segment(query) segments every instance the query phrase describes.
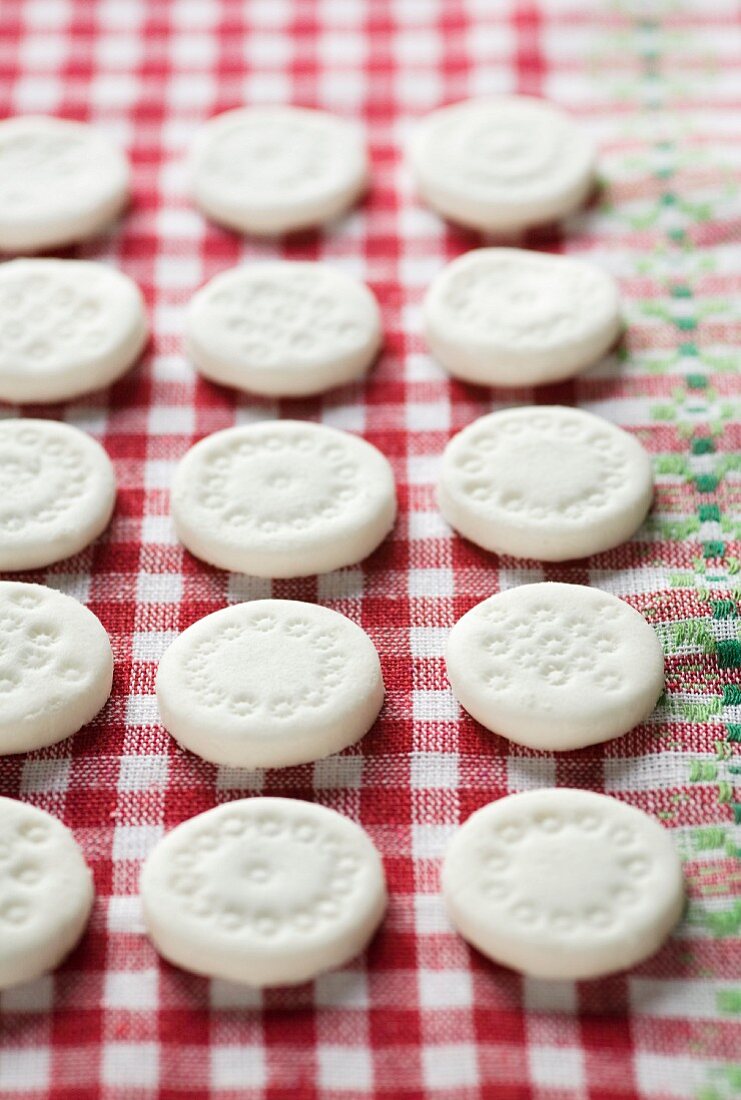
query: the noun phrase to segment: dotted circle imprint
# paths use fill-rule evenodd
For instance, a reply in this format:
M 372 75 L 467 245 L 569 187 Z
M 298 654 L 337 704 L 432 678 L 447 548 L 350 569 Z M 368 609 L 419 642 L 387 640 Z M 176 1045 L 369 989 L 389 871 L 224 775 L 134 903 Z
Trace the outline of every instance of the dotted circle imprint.
M 490 248 L 468 253 L 463 264 L 446 276 L 434 304 L 443 311 L 440 323 L 453 324 L 465 332 L 467 338 L 486 341 L 512 349 L 538 350 L 580 340 L 591 334 L 599 320 L 611 319 L 616 309 L 616 295 L 613 281 L 597 268 L 585 263 L 564 258 L 530 253 L 520 250 Z
M 552 811 L 538 815 L 512 815 L 481 838 L 481 878 L 479 890 L 483 905 L 511 915 L 514 921 L 547 931 L 580 935 L 608 927 L 615 922 L 622 911 L 640 901 L 640 892 L 646 888 L 656 873 L 655 858 L 643 852 L 639 833 L 624 826 L 610 827 L 606 819 L 591 811 L 564 814 Z M 580 894 L 578 904 L 570 904 L 567 884 L 576 877 L 579 881 Z M 551 876 L 564 882 L 563 897 L 555 903 L 550 888 Z M 548 879 L 542 876 L 546 867 L 550 872 Z
M 92 876 L 72 835 L 61 823 L 44 811 L 12 799 L 0 798 L 0 936 L 2 943 L 0 954 L 0 988 L 5 988 L 34 978 L 57 965 L 78 940 L 88 918 L 93 899 Z
M 663 654 L 656 634 L 637 611 L 612 595 L 576 584 L 541 583 L 518 586 L 481 602 L 459 620 L 448 637 L 447 669 L 455 694 L 470 713 L 490 729 L 531 748 L 563 750 L 603 741 L 628 731 L 651 712 L 663 688 Z
M 21 804 L 7 799 L 0 799 L 0 926 L 6 935 L 9 930 L 34 922 L 37 910 L 47 906 L 51 909 L 57 906 L 60 900 L 58 892 L 63 886 L 64 876 L 56 870 L 56 846 L 54 841 L 58 839 L 58 831 L 45 815 L 31 807 L 21 809 Z
M 367 288 L 340 271 L 323 264 L 279 262 L 248 265 L 221 274 L 199 292 L 190 305 L 187 328 L 189 349 L 198 368 L 216 380 L 267 393 L 291 393 L 314 392 L 357 376 L 368 364 L 380 345 L 380 317 L 377 304 Z
M 74 282 L 65 283 L 63 267 L 57 267 L 58 278 L 50 271 L 36 274 L 33 261 L 15 261 L 0 268 L 0 360 L 21 356 L 29 363 L 43 368 L 52 359 L 63 357 L 68 346 L 77 354 L 84 348 L 90 354 L 98 353 L 108 339 L 107 327 L 110 320 L 106 315 L 92 285 L 86 288 L 87 296 L 81 295 Z
M 300 117 L 292 117 L 292 113 L 274 111 L 270 115 L 241 112 L 222 128 L 218 141 L 214 141 L 209 152 L 199 163 L 199 174 L 217 180 L 237 194 L 250 193 L 272 199 L 276 191 L 291 192 L 312 189 L 331 173 L 333 165 L 341 163 L 342 145 L 332 128 L 324 126 L 321 117 L 302 112 Z
M 474 814 L 452 839 L 445 860 L 442 885 L 456 921 L 465 935 L 471 931 L 484 951 L 517 968 L 545 976 L 579 976 L 618 969 L 652 952 L 678 919 L 683 902 L 682 867 L 667 831 L 645 813 L 601 795 L 561 788 L 534 791 L 501 799 Z
M 184 666 L 185 688 L 206 705 L 239 717 L 253 716 L 260 722 L 271 719 L 290 719 L 300 709 L 322 707 L 337 690 L 347 690 L 348 671 L 344 659 L 344 649 L 350 632 L 318 625 L 293 608 L 284 615 L 251 611 L 245 614 L 230 614 L 228 623 L 204 633 L 204 639 L 194 643 Z M 278 670 L 293 646 L 300 647 L 302 655 L 310 653 L 312 658 L 298 681 L 277 683 L 269 679 L 271 671 Z M 238 669 L 241 683 L 235 692 L 235 673 Z M 251 663 L 248 669 L 241 668 L 246 659 Z
M 221 815 L 212 827 L 206 823 L 173 851 L 174 869 L 167 882 L 167 888 L 192 918 L 260 941 L 271 939 L 288 927 L 309 935 L 329 924 L 341 922 L 345 901 L 357 888 L 361 867 L 354 846 L 340 829 L 318 829 L 312 820 L 302 821 L 300 814 L 285 815 L 275 812 L 255 815 L 237 809 Z M 228 883 L 213 876 L 219 854 L 242 872 Z M 291 896 L 287 903 L 283 895 L 290 878 Z M 289 852 L 283 851 L 282 842 L 288 838 L 292 844 Z
M 266 535 L 275 535 L 287 531 L 304 531 L 325 521 L 338 519 L 348 512 L 362 490 L 361 469 L 352 459 L 352 455 L 338 443 L 325 444 L 308 431 L 297 428 L 291 435 L 283 431 L 254 433 L 254 437 L 217 448 L 205 459 L 199 502 L 204 510 L 220 517 L 233 529 L 252 528 Z M 274 490 L 275 496 L 261 499 L 260 490 Z M 286 494 L 286 505 L 275 504 L 277 494 Z M 303 455 L 306 464 L 302 473 L 297 461 Z M 321 481 L 312 476 L 314 468 L 321 472 Z M 234 490 L 241 487 L 238 497 Z
M 217 611 L 189 627 L 165 653 L 158 669 L 157 692 L 163 721 L 170 732 L 187 747 L 216 762 L 238 766 L 279 766 L 317 759 L 351 744 L 368 731 L 384 699 L 379 659 L 370 639 L 354 622 L 327 608 L 291 600 L 258 600 Z
M 252 107 L 229 111 L 211 120 L 198 135 L 190 158 L 195 198 L 211 217 L 235 228 L 261 233 L 281 232 L 316 224 L 338 214 L 361 194 L 366 182 L 367 160 L 360 134 L 353 125 L 339 117 L 319 111 L 290 107 Z
M 127 197 L 129 170 L 124 156 L 105 134 L 85 124 L 44 116 L 21 116 L 0 121 L 0 247 L 16 251 L 32 250 L 70 243 L 96 232 L 119 212 Z
M 347 819 L 320 806 L 292 800 L 256 798 L 222 805 L 176 827 L 154 851 L 144 867 L 141 886 L 148 926 L 166 953 L 168 914 L 177 913 L 178 940 L 192 946 L 191 969 L 212 971 L 215 958 L 237 979 L 262 984 L 261 976 L 276 975 L 275 965 L 297 968 L 296 981 L 303 980 L 302 965 L 312 969 L 322 952 L 333 944 L 343 953 L 342 940 L 362 933 L 365 940 L 378 923 L 386 900 L 379 858 L 364 830 Z M 208 956 L 198 955 L 207 944 L 212 953 Z M 182 956 L 177 961 L 190 965 Z
M 104 168 L 110 151 L 107 143 L 98 134 L 86 127 L 53 120 L 54 126 L 48 126 L 49 120 L 44 120 L 43 126 L 33 127 L 29 119 L 8 120 L 13 126 L 0 126 L 0 206 L 20 212 L 36 208 L 53 197 L 55 189 L 62 188 L 67 197 L 82 198 L 99 191 L 98 171 Z
M 33 568 L 58 560 L 78 551 L 101 532 L 108 523 L 114 504 L 115 484 L 112 466 L 103 449 L 90 437 L 70 426 L 52 421 L 12 420 L 0 421 L 0 566 L 9 569 Z
M 221 634 L 197 643 L 186 663 L 186 683 L 189 689 L 210 706 L 216 705 L 240 717 L 253 714 L 262 718 L 292 718 L 299 708 L 319 706 L 328 701 L 334 688 L 343 685 L 343 640 L 338 630 L 319 629 L 306 618 L 295 614 L 281 621 L 274 615 L 259 615 L 225 627 Z M 281 684 L 276 691 L 266 693 L 264 689 L 267 675 L 294 642 L 307 641 L 301 648 L 304 653 L 310 648 L 314 659 L 311 667 L 299 682 Z M 250 670 L 250 684 L 239 692 L 230 691 L 230 672 L 233 664 L 240 664 L 240 653 L 254 661 Z
M 583 556 L 613 546 L 630 536 L 644 518 L 651 501 L 653 481 L 650 460 L 638 442 L 619 428 L 579 409 L 543 406 L 510 409 L 479 418 L 457 435 L 445 450 L 439 500 L 444 514 L 454 527 L 487 549 L 548 560 Z
M 488 115 L 470 113 L 467 118 L 461 113 L 441 120 L 435 128 L 434 137 L 441 161 L 448 171 L 460 175 L 462 182 L 476 189 L 523 187 L 532 186 L 543 176 L 558 169 L 564 155 L 564 141 L 569 145 L 573 140 L 571 127 L 565 124 L 560 127 L 554 126 L 552 114 L 529 112 L 527 129 L 523 127 L 523 112 L 519 105 L 508 105 Z
M 0 585 L 0 753 L 24 752 L 56 742 L 74 732 L 93 717 L 104 704 L 110 692 L 113 667 L 110 643 L 102 624 L 89 610 L 72 598 L 45 586 L 3 581 Z
M 147 335 L 142 298 L 135 284 L 123 274 L 103 264 L 71 260 L 25 259 L 7 262 L 0 267 L 0 395 L 11 401 L 58 400 L 105 385 L 129 367 L 141 350 Z
M 515 228 L 558 217 L 574 208 L 584 198 L 592 179 L 594 154 L 590 143 L 567 115 L 541 100 L 524 97 L 464 101 L 436 111 L 421 121 L 412 143 L 412 160 L 422 190 L 431 203 L 452 219 L 480 228 Z
M 496 414 L 499 418 L 470 433 L 456 450 L 454 465 L 461 492 L 482 512 L 500 510 L 528 521 L 550 522 L 554 519 L 578 522 L 591 512 L 596 512 L 608 505 L 611 493 L 619 491 L 628 468 L 629 454 L 606 425 L 604 431 L 595 430 L 593 423 L 585 423 L 577 410 L 545 410 L 524 417 L 520 409 L 508 414 Z M 518 472 L 527 451 L 529 469 L 539 467 L 543 476 L 537 482 Z M 546 477 L 549 469 L 558 468 L 558 479 Z M 589 450 L 592 463 L 585 462 L 584 447 Z M 540 440 L 533 448 L 535 432 Z
M 0 532 L 21 536 L 28 530 L 45 527 L 49 529 L 74 509 L 87 490 L 92 477 L 86 466 L 84 453 L 77 441 L 51 428 L 37 429 L 22 421 L 0 423 Z
M 225 567 L 271 576 L 296 575 L 327 571 L 367 556 L 390 530 L 395 514 L 395 491 L 389 463 L 379 451 L 358 437 L 319 425 L 285 420 L 226 430 L 206 438 L 186 455 L 177 473 L 174 494 L 175 517 L 183 541 L 197 554 Z

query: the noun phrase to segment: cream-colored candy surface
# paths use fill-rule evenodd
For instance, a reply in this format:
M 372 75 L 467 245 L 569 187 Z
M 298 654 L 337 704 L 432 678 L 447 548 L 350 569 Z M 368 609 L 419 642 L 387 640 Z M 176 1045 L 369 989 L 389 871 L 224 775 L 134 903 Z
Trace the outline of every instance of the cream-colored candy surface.
M 367 187 L 368 165 L 362 134 L 352 122 L 325 112 L 289 106 L 255 106 L 230 110 L 213 118 L 202 128 L 193 146 L 190 161 L 191 186 L 195 203 L 213 220 L 236 230 L 259 234 L 276 234 L 322 224 L 340 215 L 358 199 Z
M 128 200 L 129 166 L 124 155 L 103 130 L 77 122 L 44 116 L 20 116 L 0 121 L 0 251 L 23 252 L 62 247 L 97 234 L 117 216 Z
M 133 280 L 105 264 L 82 261 L 45 259 L 20 259 L 0 265 L 0 399 L 17 403 L 67 400 L 108 385 L 130 368 L 141 352 L 147 337 L 147 325 L 141 293 Z
M 57 966 L 78 942 L 88 921 L 93 901 L 92 875 L 70 831 L 58 820 L 40 809 L 3 796 L 0 800 L 0 990 L 36 978 Z
M 246 391 L 272 396 L 298 396 L 318 393 L 361 377 L 375 358 L 381 344 L 381 325 L 379 308 L 369 289 L 347 274 L 326 264 L 298 262 L 270 262 L 240 266 L 216 276 L 191 299 L 186 321 L 186 347 L 197 369 L 209 379 Z
M 179 464 L 173 486 L 172 507 L 177 533 L 186 547 L 199 558 L 223 568 L 264 577 L 291 577 L 327 572 L 365 559 L 380 543 L 392 528 L 396 511 L 394 479 L 388 461 L 376 448 L 354 435 L 307 421 L 267 421 L 214 433 L 192 447 Z
M 145 863 L 139 883 L 146 925 L 157 950 L 173 963 L 195 972 L 257 987 L 298 984 L 346 963 L 363 950 L 381 921 L 386 905 L 385 879 L 380 857 L 365 831 L 344 816 L 319 805 L 291 799 L 253 798 L 223 804 L 177 826 L 158 844 Z
M 437 212 L 457 223 L 484 231 L 516 231 L 568 215 L 586 199 L 593 185 L 595 156 L 591 142 L 568 115 L 546 101 L 532 97 L 512 96 L 467 100 L 432 112 L 418 124 L 409 149 L 411 166 L 420 195 Z
M 652 955 L 663 943 L 681 917 L 685 896 L 681 862 L 669 832 L 645 813 L 617 800 L 587 791 L 563 788 L 535 790 L 503 798 L 474 813 L 450 839 L 442 872 L 442 890 L 450 918 L 461 935 L 491 959 L 529 975 L 549 979 L 589 979 L 628 968 Z
M 247 767 L 285 766 L 319 759 L 356 742 L 370 729 L 383 703 L 384 688 L 378 656 L 369 637 L 353 621 L 330 609 L 298 601 L 269 599 L 246 602 L 220 610 L 196 622 L 175 640 L 162 657 L 157 674 L 157 696 L 163 724 L 180 743 L 206 759 L 219 764 Z
M 70 425 L 49 420 L 9 419 L 0 421 L 0 570 L 13 571 L 36 569 L 64 559 L 82 550 L 107 528 L 114 508 L 116 487 L 112 464 L 105 451 L 94 439 Z
M 425 300 L 425 330 L 431 352 L 450 373 L 468 382 L 496 386 L 536 385 L 568 378 L 596 362 L 613 344 L 621 328 L 618 292 L 613 279 L 589 262 L 510 248 L 488 248 L 470 251 L 449 264 L 433 282 Z
M 41 585 L 0 581 L 0 754 L 32 751 L 60 741 L 78 730 L 95 716 L 105 704 L 111 691 L 113 671 L 113 657 L 107 632 L 94 614 L 72 597 Z
M 457 622 L 449 636 L 446 654 L 447 673 L 455 695 L 468 712 L 489 729 L 529 748 L 548 750 L 567 750 L 601 742 L 627 732 L 650 715 L 664 687 L 662 648 L 655 633 L 640 614 L 618 598 L 587 586 L 556 583 L 535 583 L 504 591 L 476 605 Z
M 458 433 L 445 448 L 438 498 L 442 514 L 457 531 L 485 549 L 518 557 L 557 561 L 600 553 L 627 540 L 643 522 L 652 501 L 653 479 L 650 457 L 631 435 L 607 421 L 579 409 L 556 406 L 535 406 L 507 409 L 479 418 Z

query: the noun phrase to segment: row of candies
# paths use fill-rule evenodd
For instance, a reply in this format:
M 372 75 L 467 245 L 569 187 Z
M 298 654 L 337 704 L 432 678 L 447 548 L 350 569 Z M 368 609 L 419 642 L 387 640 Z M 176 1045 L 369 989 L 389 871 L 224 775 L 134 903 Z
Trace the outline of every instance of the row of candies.
M 195 971 L 260 985 L 302 981 L 346 961 L 364 946 L 384 914 L 386 893 L 379 857 L 360 827 L 325 809 L 293 800 L 251 799 L 207 812 L 175 828 L 149 857 L 140 883 L 148 931 L 164 956 Z M 680 916 L 683 896 L 681 869 L 664 830 L 645 816 L 602 796 L 563 790 L 512 796 L 479 812 L 456 835 L 446 858 L 442 889 L 458 930 L 492 958 L 542 976 L 590 976 L 631 964 L 654 950 Z M 372 725 L 384 698 L 378 658 L 367 636 L 334 611 L 291 601 L 256 601 L 207 616 L 178 638 L 161 662 L 156 691 L 164 723 L 178 740 L 210 761 L 240 766 L 277 766 L 318 759 L 357 741 Z M 177 468 L 172 507 L 179 538 L 195 555 L 223 568 L 264 576 L 298 576 L 327 571 L 365 559 L 388 534 L 396 514 L 394 481 L 387 459 L 367 442 L 320 425 L 274 421 L 213 434 L 191 449 Z M 653 631 L 621 602 L 578 586 L 542 585 L 492 599 L 465 615 L 451 635 L 447 666 L 456 695 L 485 726 L 533 747 L 566 749 L 622 734 L 649 714 L 663 685 L 663 663 Z M 636 441 L 612 425 L 579 410 L 527 407 L 486 416 L 465 428 L 446 448 L 439 492 L 440 509 L 455 529 L 489 550 L 549 561 L 596 553 L 628 539 L 644 519 L 652 497 L 651 464 Z M 431 350 L 452 375 L 488 385 L 535 384 L 570 376 L 601 358 L 621 330 L 618 294 L 609 277 L 587 263 L 512 249 L 473 250 L 443 270 L 426 295 L 425 324 Z M 366 287 L 324 264 L 262 263 L 223 272 L 193 298 L 186 322 L 187 351 L 204 376 L 248 391 L 277 396 L 316 393 L 363 376 L 382 344 L 379 307 Z M 584 135 L 560 112 L 541 101 L 515 98 L 446 107 L 421 122 L 409 158 L 421 196 L 443 215 L 480 230 L 515 230 L 566 215 L 586 199 L 594 183 L 594 154 Z M 208 217 L 243 232 L 276 234 L 327 222 L 347 210 L 368 186 L 368 157 L 356 129 L 337 117 L 295 108 L 249 108 L 225 113 L 204 126 L 191 151 L 192 196 Z M 130 280 L 106 266 L 25 258 L 0 268 L 0 397 L 15 401 L 64 399 L 108 385 L 139 357 L 148 333 L 140 294 Z M 124 208 L 129 168 L 103 136 L 78 124 L 34 117 L 0 123 L 0 161 L 16 172 L 0 211 L 0 246 L 20 253 L 60 246 L 100 231 Z M 0 567 L 39 568 L 83 548 L 104 529 L 112 513 L 116 487 L 107 455 L 82 432 L 50 421 L 5 420 L 0 427 L 8 459 L 8 503 L 0 513 Z M 108 697 L 112 667 L 108 638 L 90 640 L 90 670 L 63 651 L 80 628 L 66 596 L 6 581 L 7 621 L 31 633 L 26 656 L 7 678 L 21 713 L 9 752 L 54 743 L 90 719 Z M 25 936 L 32 922 L 47 952 L 15 953 L 7 985 L 55 965 L 82 932 L 92 900 L 89 876 L 78 852 L 76 910 L 63 938 L 54 907 L 33 903 L 32 891 L 53 890 L 74 842 L 59 824 L 25 820 L 31 809 L 11 802 L 2 809 L 20 844 L 41 844 L 10 878 L 3 911 Z M 565 639 L 577 646 L 567 663 L 562 652 Z

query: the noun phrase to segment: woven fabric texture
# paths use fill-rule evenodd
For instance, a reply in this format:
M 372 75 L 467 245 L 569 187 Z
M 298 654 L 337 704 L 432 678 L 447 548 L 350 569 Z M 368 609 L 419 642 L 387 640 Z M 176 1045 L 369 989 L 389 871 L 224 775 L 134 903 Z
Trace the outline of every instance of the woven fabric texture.
M 79 597 L 99 616 L 111 635 L 117 664 L 113 697 L 91 726 L 52 749 L 0 761 L 0 792 L 46 808 L 72 827 L 94 871 L 97 896 L 91 927 L 58 973 L 0 996 L 0 1095 L 16 1098 L 160 1098 L 480 1100 L 727 1100 L 741 1084 L 741 790 L 741 695 L 738 372 L 736 348 L 741 337 L 741 9 L 736 0 L 7 0 L 0 4 L 0 114 L 51 113 L 94 122 L 127 148 L 135 167 L 133 208 L 107 236 L 68 253 L 117 265 L 140 283 L 155 334 L 140 365 L 109 391 L 65 406 L 26 408 L 23 414 L 61 418 L 99 438 L 115 463 L 120 493 L 112 527 L 88 552 L 28 577 Z M 420 329 L 420 299 L 444 263 L 484 241 L 445 224 L 416 200 L 401 152 L 415 119 L 440 104 L 474 95 L 517 91 L 550 98 L 572 112 L 600 146 L 600 187 L 588 208 L 559 228 L 527 235 L 524 246 L 588 258 L 618 277 L 628 330 L 619 350 L 572 383 L 504 394 L 452 382 L 426 353 Z M 137 890 L 139 864 L 167 829 L 218 802 L 260 793 L 312 799 L 362 822 L 383 855 L 392 897 L 386 922 L 365 956 L 308 987 L 261 993 L 193 977 L 161 962 L 143 933 Z M 690 898 L 687 916 L 663 951 L 630 973 L 593 983 L 540 983 L 489 964 L 450 931 L 439 896 L 439 862 L 447 837 L 474 809 L 507 793 L 551 784 L 605 791 L 662 819 L 685 859 Z M 388 693 L 381 719 L 358 747 L 314 765 L 256 774 L 212 767 L 178 748 L 160 725 L 153 692 L 157 660 L 176 634 L 211 610 L 270 594 L 326 603 L 365 627 L 380 652 Z M 169 487 L 176 462 L 196 439 L 215 430 L 277 416 L 306 418 L 360 433 L 390 457 L 402 508 L 393 536 L 364 564 L 318 578 L 270 583 L 219 572 L 191 558 L 176 542 L 169 514 Z M 628 600 L 656 627 L 666 651 L 667 691 L 651 720 L 620 740 L 560 756 L 531 752 L 487 734 L 457 707 L 446 680 L 441 652 L 448 629 L 473 604 L 496 591 L 543 577 L 595 585 Z M 553 567 L 484 553 L 451 533 L 435 509 L 434 484 L 444 443 L 472 419 L 508 403 L 576 403 L 632 431 L 654 458 L 656 507 L 631 543 L 588 560 Z M 310 402 L 254 400 L 197 379 L 182 350 L 184 305 L 205 279 L 243 260 L 278 257 L 326 260 L 368 281 L 382 303 L 386 350 L 367 381 Z M 364 122 L 372 151 L 373 185 L 362 207 L 326 230 L 266 244 L 208 225 L 187 200 L 182 159 L 197 126 L 219 110 L 262 101 L 317 106 Z

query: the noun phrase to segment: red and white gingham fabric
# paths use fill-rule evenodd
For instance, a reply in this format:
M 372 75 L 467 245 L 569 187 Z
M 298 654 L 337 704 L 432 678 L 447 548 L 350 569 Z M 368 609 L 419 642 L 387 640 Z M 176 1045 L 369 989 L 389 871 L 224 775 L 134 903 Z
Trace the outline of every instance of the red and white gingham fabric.
M 120 498 L 111 530 L 88 551 L 45 572 L 28 575 L 86 601 L 111 633 L 116 659 L 114 697 L 90 727 L 52 749 L 0 760 L 0 792 L 42 806 L 72 827 L 94 871 L 98 901 L 82 944 L 56 974 L 0 996 L 0 1095 L 15 1098 L 317 1100 L 435 1100 L 725 1099 L 739 1087 L 741 978 L 737 764 L 741 689 L 736 663 L 738 533 L 733 527 L 734 463 L 713 483 L 714 462 L 739 450 L 727 412 L 738 379 L 722 367 L 741 337 L 741 200 L 734 182 L 741 156 L 741 7 L 731 0 L 6 0 L 0 4 L 0 114 L 47 113 L 90 120 L 128 148 L 135 170 L 134 207 L 109 235 L 73 253 L 115 264 L 138 281 L 146 296 L 155 336 L 140 366 L 108 392 L 66 406 L 24 410 L 72 422 L 100 439 L 116 465 Z M 446 225 L 416 202 L 400 153 L 413 120 L 444 101 L 508 90 L 547 96 L 575 113 L 601 146 L 602 195 L 565 227 L 529 237 L 526 245 L 590 257 L 621 279 L 629 327 L 627 350 L 570 384 L 505 396 L 453 383 L 428 357 L 420 334 L 420 297 L 441 265 L 482 240 Z M 539 983 L 491 965 L 450 932 L 438 893 L 439 860 L 447 837 L 475 808 L 505 793 L 554 783 L 605 791 L 662 817 L 684 852 L 693 900 L 688 919 L 661 953 L 630 973 L 594 983 Z M 392 895 L 388 919 L 365 957 L 305 988 L 262 993 L 194 977 L 160 962 L 142 931 L 137 889 L 139 864 L 166 829 L 220 801 L 259 793 L 314 799 L 363 823 L 383 855 Z M 157 659 L 177 633 L 211 610 L 269 594 L 323 602 L 360 622 L 379 648 L 389 694 L 382 717 L 360 746 L 318 764 L 262 774 L 215 768 L 180 750 L 160 726 L 153 691 Z M 447 686 L 441 654 L 446 631 L 476 601 L 502 588 L 545 577 L 601 586 L 629 600 L 656 624 L 667 644 L 668 696 L 650 722 L 619 741 L 558 757 L 530 752 L 486 734 L 458 709 Z M 317 579 L 271 582 L 227 575 L 195 561 L 176 544 L 169 516 L 168 489 L 176 461 L 194 441 L 213 430 L 274 416 L 303 417 L 357 432 L 386 452 L 395 469 L 402 512 L 394 534 L 367 563 Z M 658 463 L 656 518 L 629 545 L 587 561 L 552 568 L 488 555 L 452 535 L 436 512 L 434 485 L 439 456 L 450 434 L 506 401 L 576 403 L 636 432 Z M 382 304 L 387 348 L 369 380 L 316 401 L 274 403 L 250 399 L 198 380 L 182 353 L 184 304 L 205 279 L 243 260 L 276 257 L 328 260 L 369 282 Z M 256 101 L 318 106 L 365 122 L 372 152 L 373 184 L 366 203 L 339 225 L 278 243 L 245 240 L 210 225 L 187 203 L 182 157 L 198 124 L 220 110 Z M 672 293 L 660 271 L 674 244 L 678 270 L 700 253 L 691 299 Z M 689 446 L 703 417 L 718 428 L 712 453 Z M 692 307 L 696 322 L 681 324 L 676 310 Z M 678 191 L 667 200 L 667 158 Z M 710 533 L 684 522 L 699 512 Z

